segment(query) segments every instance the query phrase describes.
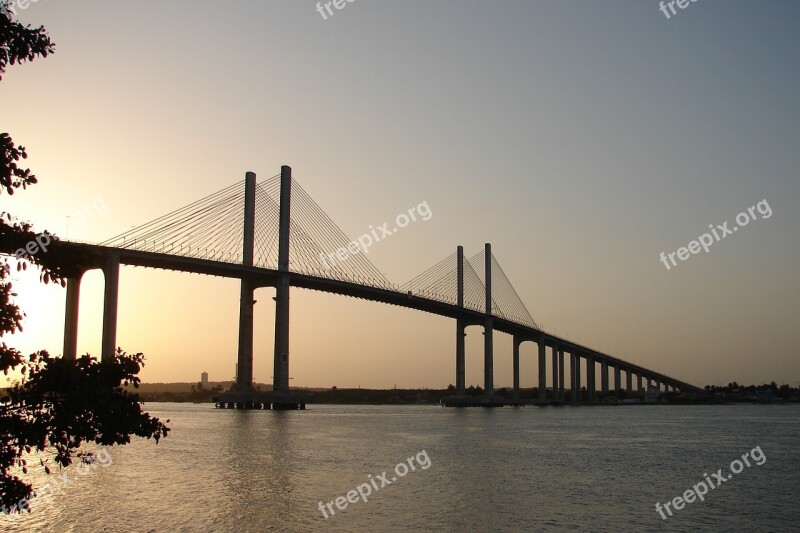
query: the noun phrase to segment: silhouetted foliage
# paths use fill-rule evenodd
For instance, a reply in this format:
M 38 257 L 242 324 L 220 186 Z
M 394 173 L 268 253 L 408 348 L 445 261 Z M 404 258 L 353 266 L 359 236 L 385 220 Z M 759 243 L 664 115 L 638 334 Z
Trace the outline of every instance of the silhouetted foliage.
M 0 405 L 0 503 L 4 512 L 22 511 L 28 505 L 17 505 L 32 493 L 34 488 L 19 476 L 27 474 L 32 452 L 55 451 L 54 462 L 59 468 L 70 465 L 75 457 L 81 457 L 79 450 L 82 444 L 92 442 L 100 445 L 127 444 L 133 436 L 158 439 L 167 435 L 169 428 L 159 420 L 143 412 L 137 395 L 128 393 L 122 386 L 139 387 L 138 373 L 143 365 L 143 354 L 129 355 L 119 349 L 111 360 L 99 362 L 88 354 L 74 361 L 52 357 L 44 350 L 25 356 L 0 340 L 0 369 L 3 373 L 18 372 L 22 379 L 7 392 Z M 7 212 L 0 212 L 0 253 L 9 256 L 38 237 L 45 237 L 54 244 L 43 253 L 18 255 L 17 270 L 25 270 L 29 264 L 39 267 L 41 282 L 65 284 L 66 278 L 92 264 L 93 258 L 57 246 L 57 237 L 47 232 L 36 233 L 28 222 L 19 222 Z M 0 12 L 0 81 L 8 66 L 46 56 L 56 50 L 44 28 L 29 28 L 17 22 L 4 12 Z M 36 177 L 20 164 L 27 156 L 24 146 L 16 146 L 9 134 L 0 132 L 0 194 L 14 195 L 14 191 L 37 183 Z M 11 271 L 7 258 L 0 265 L 0 338 L 22 330 L 22 321 L 25 315 L 14 301 L 15 293 L 10 279 Z M 51 469 L 46 460 L 36 459 L 37 463 L 49 474 Z
M 471 385 L 465 389 L 465 394 L 468 396 L 481 396 L 483 393 L 483 389 L 479 386 L 475 386 Z
M 778 386 L 774 381 L 768 384 L 754 385 L 741 385 L 735 382 L 730 383 L 726 386 L 707 385 L 704 387 L 707 393 L 716 397 L 720 397 L 729 402 L 749 402 L 770 403 L 774 401 L 800 401 L 800 388 L 793 388 L 787 384 Z
M 55 52 L 55 46 L 43 27 L 33 28 L 27 27 L 14 20 L 6 8 L 0 11 L 0 81 L 8 65 L 32 61 L 39 56 L 46 57 L 50 54 Z M 0 1 L 3 7 L 8 6 L 9 2 L 5 1 Z

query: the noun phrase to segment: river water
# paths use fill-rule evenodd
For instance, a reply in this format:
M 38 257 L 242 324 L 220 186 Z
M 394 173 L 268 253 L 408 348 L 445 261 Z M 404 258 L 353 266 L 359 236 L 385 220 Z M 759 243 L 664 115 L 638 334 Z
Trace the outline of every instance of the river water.
M 109 448 L 94 464 L 39 478 L 40 486 L 53 478 L 69 480 L 50 496 L 31 501 L 32 513 L 11 518 L 0 515 L 0 531 L 109 532 L 196 532 L 415 531 L 452 532 L 481 531 L 800 531 L 800 406 L 752 405 L 720 406 L 652 406 L 455 409 L 432 406 L 311 406 L 305 411 L 280 412 L 215 410 L 212 405 L 151 403 L 146 406 L 152 414 L 171 421 L 172 433 L 159 444 L 141 440 L 122 447 Z M 673 505 L 663 518 L 655 509 L 707 479 L 717 487 L 678 510 Z M 720 468 L 726 480 L 723 485 L 713 476 Z M 758 448 L 748 456 L 749 468 L 740 456 Z M 354 490 L 360 486 L 366 502 Z

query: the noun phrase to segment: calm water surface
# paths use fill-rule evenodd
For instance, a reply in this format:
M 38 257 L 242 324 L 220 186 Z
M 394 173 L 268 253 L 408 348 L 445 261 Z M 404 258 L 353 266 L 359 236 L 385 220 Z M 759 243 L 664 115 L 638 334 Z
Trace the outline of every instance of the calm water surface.
M 665 406 L 457 409 L 428 406 L 311 406 L 305 412 L 217 411 L 210 405 L 149 403 L 147 407 L 155 416 L 171 419 L 172 434 L 158 446 L 147 440 L 111 449 L 112 464 L 67 475 L 74 481 L 50 499 L 33 504 L 34 513 L 12 519 L 1 516 L 0 531 L 109 532 L 197 532 L 412 531 L 454 532 L 471 531 L 800 531 L 800 406 Z M 663 521 L 654 506 L 672 499 L 721 468 L 728 475 L 730 463 L 758 445 L 767 457 L 762 466 L 751 466 L 707 494 L 705 502 L 693 502 Z M 384 471 L 398 480 L 340 511 L 325 520 L 317 503 L 332 501 Z M 398 478 L 394 466 L 424 451 L 431 464 Z

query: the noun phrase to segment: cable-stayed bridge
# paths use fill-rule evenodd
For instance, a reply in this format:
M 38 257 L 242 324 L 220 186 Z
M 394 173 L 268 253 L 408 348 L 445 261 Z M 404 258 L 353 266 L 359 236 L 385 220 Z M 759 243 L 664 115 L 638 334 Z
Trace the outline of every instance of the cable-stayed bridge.
M 292 177 L 290 167 L 283 166 L 280 174 L 258 182 L 254 173 L 247 172 L 246 179 L 97 245 L 60 241 L 55 245 L 83 252 L 92 259 L 68 277 L 64 343 L 64 357 L 76 358 L 81 275 L 91 268 L 102 268 L 105 277 L 102 358 L 112 357 L 115 349 L 120 265 L 134 265 L 241 279 L 241 291 L 236 385 L 220 399 L 222 404 L 281 408 L 301 406 L 302 400 L 289 389 L 289 287 L 312 289 L 396 305 L 456 319 L 456 371 L 454 405 L 465 395 L 465 329 L 474 325 L 484 327 L 484 395 L 481 404 L 494 404 L 493 334 L 496 330 L 513 336 L 513 384 L 515 397 L 519 397 L 519 345 L 530 340 L 538 345 L 538 403 L 565 402 L 565 355 L 570 355 L 570 400 L 577 403 L 583 382 L 588 403 L 596 400 L 596 371 L 599 364 L 601 392 L 609 392 L 609 368 L 614 369 L 614 390 L 642 393 L 644 382 L 661 390 L 700 390 L 692 385 L 546 332 L 533 318 L 488 245 L 467 259 L 462 247 L 403 285 L 393 285 L 346 235 Z M 275 341 L 272 393 L 259 393 L 253 390 L 253 297 L 255 289 L 268 286 L 276 289 Z M 551 353 L 552 389 L 547 391 L 548 349 Z

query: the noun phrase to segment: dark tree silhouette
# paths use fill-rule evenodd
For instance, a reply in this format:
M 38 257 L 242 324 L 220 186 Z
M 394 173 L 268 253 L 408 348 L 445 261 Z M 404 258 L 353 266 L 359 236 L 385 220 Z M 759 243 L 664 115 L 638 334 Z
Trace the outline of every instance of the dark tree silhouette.
M 138 374 L 143 364 L 143 354 L 127 354 L 119 349 L 111 360 L 99 362 L 87 354 L 74 361 L 50 356 L 46 351 L 38 351 L 26 357 L 3 341 L 3 337 L 22 329 L 22 321 L 25 315 L 15 302 L 8 257 L 38 237 L 46 236 L 52 244 L 45 253 L 18 255 L 17 270 L 24 270 L 30 265 L 39 269 L 41 282 L 65 284 L 67 277 L 86 268 L 92 261 L 91 257 L 66 250 L 58 245 L 58 238 L 48 232 L 35 232 L 32 226 L 3 211 L 0 215 L 0 306 L 0 368 L 6 376 L 13 372 L 21 376 L 20 381 L 5 393 L 0 404 L 0 508 L 4 513 L 24 511 L 35 488 L 22 478 L 28 473 L 29 462 L 37 464 L 49 474 L 52 470 L 49 462 L 31 455 L 43 451 L 54 452 L 53 467 L 60 468 L 70 465 L 74 458 L 82 458 L 81 445 L 90 442 L 102 445 L 127 444 L 133 436 L 152 438 L 157 442 L 170 431 L 164 423 L 144 412 L 137 395 L 128 393 L 122 386 L 139 386 Z M 43 27 L 32 28 L 15 21 L 7 9 L 0 9 L 0 81 L 7 67 L 54 53 L 55 47 Z M 28 157 L 24 147 L 15 145 L 9 134 L 0 132 L 0 198 L 37 183 L 36 177 L 20 163 Z M 0 0 L 0 8 L 7 7 L 8 3 Z

